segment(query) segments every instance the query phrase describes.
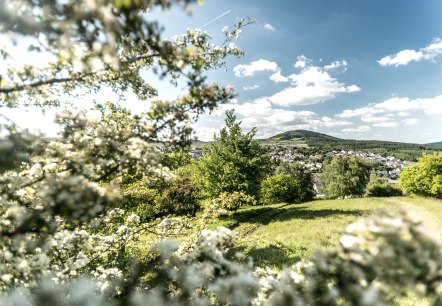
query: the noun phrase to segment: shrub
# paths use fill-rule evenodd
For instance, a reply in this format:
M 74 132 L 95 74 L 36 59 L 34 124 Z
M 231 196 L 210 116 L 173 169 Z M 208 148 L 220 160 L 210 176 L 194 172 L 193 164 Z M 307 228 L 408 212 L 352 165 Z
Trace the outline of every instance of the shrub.
M 252 206 L 257 204 L 256 200 L 253 197 L 241 192 L 236 191 L 231 193 L 224 192 L 218 197 L 210 201 L 211 208 L 217 208 L 229 211 L 237 211 L 237 209 L 243 206 Z
M 275 174 L 277 175 L 270 176 L 263 180 L 261 186 L 261 202 L 268 204 L 286 202 L 292 203 L 293 202 L 298 202 L 302 200 L 301 191 L 301 187 L 299 181 L 293 176 L 289 174 Z
M 163 193 L 157 200 L 158 210 L 165 214 L 183 215 L 188 214 L 194 215 L 199 210 L 200 206 L 198 196 L 199 190 L 193 183 L 190 178 L 185 177 L 183 178 L 177 178 Z
M 408 192 L 412 194 L 435 197 L 441 199 L 442 199 L 442 152 L 431 155 L 425 155 L 413 166 L 403 169 L 400 176 L 400 186 Z
M 389 183 L 382 179 L 377 177 L 371 179 L 367 186 L 366 192 L 366 196 L 369 197 L 387 197 L 402 196 L 403 194 L 402 190 L 398 187 Z

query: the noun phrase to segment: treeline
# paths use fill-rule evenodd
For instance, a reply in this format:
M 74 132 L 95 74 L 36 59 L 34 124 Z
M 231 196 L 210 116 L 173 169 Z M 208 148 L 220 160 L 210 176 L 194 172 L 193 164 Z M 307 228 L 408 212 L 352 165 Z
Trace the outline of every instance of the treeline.
M 268 139 L 261 141 L 266 144 L 283 145 L 298 144 L 302 143 L 307 145 L 315 151 L 320 152 L 324 152 L 338 150 L 370 151 L 376 153 L 393 156 L 399 159 L 416 161 L 423 155 L 442 151 L 442 146 L 427 144 L 427 145 L 407 143 L 373 140 L 354 140 L 342 139 L 323 134 L 310 131 L 301 130 L 291 131 L 276 135 Z

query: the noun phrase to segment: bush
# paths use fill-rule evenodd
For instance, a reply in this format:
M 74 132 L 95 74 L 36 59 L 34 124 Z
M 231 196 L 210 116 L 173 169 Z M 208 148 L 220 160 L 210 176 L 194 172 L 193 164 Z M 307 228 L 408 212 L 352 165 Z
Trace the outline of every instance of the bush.
M 442 199 L 442 152 L 431 155 L 425 155 L 413 166 L 403 169 L 400 176 L 400 186 L 408 192 L 412 194 L 435 197 L 441 199 Z
M 222 209 L 229 211 L 237 211 L 237 209 L 243 206 L 252 206 L 257 204 L 256 200 L 252 197 L 242 192 L 235 192 L 230 193 L 224 192 L 218 197 L 210 201 L 210 205 L 214 208 Z
M 124 197 L 123 207 L 140 215 L 143 220 L 148 220 L 159 216 L 172 215 L 184 215 L 189 214 L 194 215 L 200 207 L 199 200 L 199 196 L 200 192 L 197 186 L 193 182 L 191 165 L 177 170 L 174 178 L 166 179 L 162 177 L 150 177 L 134 178 L 122 185 Z
M 294 202 L 298 202 L 302 200 L 301 193 L 301 187 L 299 181 L 293 176 L 289 174 L 275 174 L 277 175 L 270 176 L 263 180 L 261 186 L 261 202 L 268 204 L 286 202 L 292 203 Z
M 194 215 L 199 210 L 200 206 L 198 196 L 199 190 L 193 183 L 190 178 L 185 177 L 183 178 L 177 178 L 163 193 L 157 200 L 158 210 L 165 214 L 183 215 L 188 214 Z
M 350 196 L 364 196 L 365 189 L 370 177 L 370 170 L 371 166 L 363 159 L 355 156 L 336 156 L 330 161 L 324 162 L 324 170 L 320 177 L 320 185 L 322 186 L 321 191 L 329 198 L 334 198 Z
M 367 186 L 366 195 L 368 197 L 387 197 L 402 196 L 403 194 L 402 190 L 398 187 L 389 183 L 382 179 L 377 177 L 371 179 Z

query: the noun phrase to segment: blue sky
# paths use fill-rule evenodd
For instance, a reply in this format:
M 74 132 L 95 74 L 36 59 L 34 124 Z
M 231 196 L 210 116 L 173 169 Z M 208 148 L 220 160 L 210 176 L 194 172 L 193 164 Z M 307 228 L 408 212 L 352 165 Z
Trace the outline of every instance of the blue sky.
M 181 34 L 188 28 L 202 28 L 209 33 L 217 44 L 223 41 L 222 28 L 227 25 L 231 27 L 242 18 L 253 17 L 257 22 L 245 28 L 236 44 L 247 53 L 242 59 L 228 59 L 226 70 L 221 69 L 209 72 L 209 80 L 234 87 L 238 95 L 236 100 L 222 106 L 212 114 L 202 116 L 195 126 L 196 136 L 202 140 L 211 140 L 223 125 L 225 110 L 234 108 L 245 130 L 258 127 L 257 137 L 268 137 L 287 130 L 308 129 L 344 138 L 361 139 L 373 139 L 423 143 L 442 141 L 442 0 L 380 0 L 359 1 L 351 0 L 294 0 L 290 1 L 238 0 L 205 0 L 203 5 L 193 5 L 191 16 L 178 7 L 166 12 L 152 11 L 147 18 L 157 19 L 165 27 L 164 38 Z M 25 111 L 21 109 L 3 111 L 21 126 L 55 135 L 57 128 L 52 122 L 55 110 L 48 110 L 43 116 L 36 108 Z M 146 71 L 146 81 L 157 87 L 161 98 L 173 98 L 180 94 L 182 88 L 172 86 Z M 136 111 L 140 111 L 145 106 L 129 94 L 125 105 Z M 105 90 L 92 98 L 115 100 L 110 90 Z
M 166 27 L 165 36 L 179 34 L 189 27 L 200 27 L 223 14 L 223 16 L 203 28 L 217 41 L 221 40 L 221 29 L 226 25 L 231 26 L 241 18 L 253 17 L 258 22 L 246 28 L 237 44 L 246 52 L 245 58 L 228 60 L 227 71 L 220 70 L 210 73 L 210 80 L 233 85 L 238 94 L 237 100 L 228 105 L 224 105 L 211 116 L 203 116 L 196 126 L 196 135 L 205 140 L 210 140 L 215 132 L 222 126 L 224 110 L 234 107 L 246 130 L 256 125 L 259 137 L 267 137 L 283 131 L 298 129 L 308 129 L 344 138 L 377 139 L 424 143 L 442 140 L 442 7 L 442 0 L 415 1 L 407 0 L 377 0 L 365 1 L 343 0 L 262 1 L 258 0 L 224 1 L 206 0 L 202 6 L 195 5 L 191 17 L 178 8 L 164 14 L 154 13 Z M 174 89 L 159 83 L 160 95 L 173 95 Z

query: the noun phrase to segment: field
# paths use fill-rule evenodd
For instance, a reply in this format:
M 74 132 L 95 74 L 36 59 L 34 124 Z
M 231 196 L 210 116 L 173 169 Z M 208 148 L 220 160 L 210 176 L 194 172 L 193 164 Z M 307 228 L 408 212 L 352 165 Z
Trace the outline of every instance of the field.
M 323 200 L 291 205 L 281 204 L 263 207 L 249 207 L 240 210 L 230 217 L 223 218 L 210 225 L 214 227 L 221 225 L 236 229 L 238 239 L 236 248 L 232 249 L 232 253 L 240 251 L 252 257 L 256 266 L 269 266 L 279 270 L 311 255 L 318 248 L 332 248 L 338 245 L 340 234 L 350 224 L 360 218 L 368 216 L 380 209 L 396 209 L 403 208 L 415 215 L 419 215 L 429 229 L 435 231 L 442 239 L 442 201 L 433 199 L 421 198 L 395 197 L 397 198 L 367 198 L 340 200 Z M 397 301 L 397 305 L 430 305 L 428 301 L 420 299 L 414 296 L 408 296 Z

